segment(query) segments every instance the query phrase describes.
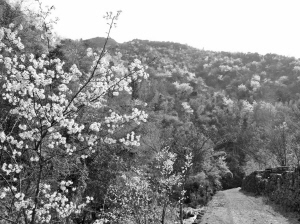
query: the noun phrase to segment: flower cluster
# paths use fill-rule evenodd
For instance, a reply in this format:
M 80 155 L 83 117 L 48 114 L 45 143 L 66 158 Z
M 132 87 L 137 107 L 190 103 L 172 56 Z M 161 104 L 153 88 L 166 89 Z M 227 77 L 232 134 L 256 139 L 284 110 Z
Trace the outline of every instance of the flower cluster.
M 141 61 L 137 59 L 135 59 L 129 66 L 129 71 L 132 75 L 131 78 L 132 80 L 136 80 L 140 77 L 146 79 L 149 77 L 148 73 L 145 72 L 145 69 L 147 69 L 147 67 L 142 65 Z M 141 80 L 140 78 L 139 80 Z
M 178 83 L 177 81 L 173 83 L 176 89 L 181 92 L 185 92 L 189 93 L 193 91 L 193 89 L 190 85 L 189 83 Z
M 165 190 L 170 191 L 171 191 L 172 187 L 175 186 L 179 184 L 181 179 L 183 177 L 179 174 L 174 173 L 174 164 L 177 158 L 177 154 L 169 151 L 169 150 L 168 147 L 164 148 L 157 154 L 155 160 L 156 158 L 157 163 L 156 167 L 159 171 L 161 175 L 161 179 L 160 177 L 158 181 L 161 186 L 160 190 L 165 191 Z M 168 193 L 170 192 L 165 192 Z
M 182 105 L 186 113 L 191 114 L 193 113 L 193 110 L 188 103 L 189 102 L 182 102 Z
M 253 115 L 254 108 L 256 104 L 255 100 L 252 104 L 245 100 L 243 100 L 242 103 L 242 107 L 240 113 L 241 121 L 240 119 L 240 123 L 241 127 L 245 119 L 252 119 Z
M 118 141 L 120 142 L 127 146 L 138 146 L 140 145 L 139 140 L 140 142 L 140 136 L 136 136 L 134 132 L 131 132 L 131 134 L 128 133 L 126 137 L 127 138 L 122 138 Z
M 243 92 L 246 91 L 247 91 L 247 87 L 243 84 L 241 84 L 238 86 L 238 90 Z
M 0 51 L 3 49 L 8 52 L 12 52 L 14 47 L 15 47 L 20 50 L 24 49 L 24 45 L 21 42 L 21 40 L 18 36 L 17 38 L 18 32 L 18 30 L 22 30 L 23 27 L 22 26 L 18 27 L 13 31 L 12 30 L 15 26 L 14 24 L 10 24 L 9 27 L 10 28 L 1 27 L 0 30 L 0 41 L 3 41 L 1 42 L 0 43 Z M 8 45 L 10 44 L 4 44 L 6 43 L 2 40 L 6 40 L 7 42 L 12 44 L 12 46 Z
M 261 77 L 259 75 L 255 74 L 255 76 L 254 74 L 251 80 L 250 84 L 253 89 L 253 91 L 255 91 L 260 88 L 260 81 Z

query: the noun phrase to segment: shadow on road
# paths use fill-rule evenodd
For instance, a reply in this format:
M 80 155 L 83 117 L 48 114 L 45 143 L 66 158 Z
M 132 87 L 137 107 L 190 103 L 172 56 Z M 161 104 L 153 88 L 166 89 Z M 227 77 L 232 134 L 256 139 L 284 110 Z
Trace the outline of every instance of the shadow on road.
M 242 189 L 238 190 L 243 194 L 247 196 L 250 200 L 257 201 L 259 201 L 264 204 L 263 206 L 265 207 L 267 211 L 275 216 L 276 216 L 276 213 L 281 215 L 287 219 L 290 223 L 291 224 L 300 224 L 300 214 L 296 212 L 292 212 L 280 205 L 275 203 L 276 202 L 272 201 L 267 197 L 263 195 L 260 195 L 249 192 L 243 191 Z

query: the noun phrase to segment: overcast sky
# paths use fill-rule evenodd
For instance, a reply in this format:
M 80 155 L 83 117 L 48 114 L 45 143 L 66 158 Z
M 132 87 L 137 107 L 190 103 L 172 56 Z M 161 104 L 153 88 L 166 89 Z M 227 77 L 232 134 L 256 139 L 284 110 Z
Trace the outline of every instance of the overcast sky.
M 300 0 L 177 0 L 42 0 L 48 5 L 56 6 L 55 14 L 61 19 L 55 29 L 60 36 L 75 39 L 85 39 L 100 36 L 104 37 L 108 27 L 103 17 L 104 12 L 122 10 L 117 28 L 113 30 L 111 36 L 119 43 L 137 38 L 156 41 L 171 41 L 189 45 L 201 49 L 218 51 L 243 52 L 273 53 L 291 56 L 300 57 Z

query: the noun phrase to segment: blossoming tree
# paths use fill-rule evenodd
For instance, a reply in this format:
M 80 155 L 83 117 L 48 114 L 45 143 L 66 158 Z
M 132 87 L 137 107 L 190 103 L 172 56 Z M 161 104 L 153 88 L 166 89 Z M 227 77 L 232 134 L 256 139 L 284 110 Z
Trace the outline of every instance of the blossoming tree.
M 52 59 L 45 54 L 38 58 L 33 54 L 24 53 L 24 46 L 17 34 L 22 29 L 22 25 L 11 24 L 7 27 L 0 27 L 0 60 L 1 66 L 0 77 L 2 85 L 1 90 L 3 100 L 9 105 L 7 113 L 1 123 L 3 127 L 0 134 L 0 222 L 9 223 L 72 223 L 73 219 L 85 209 L 86 205 L 94 199 L 89 196 L 83 197 L 84 185 L 82 181 L 73 182 L 66 173 L 80 169 L 85 166 L 85 160 L 97 152 L 99 144 L 114 144 L 139 145 L 139 136 L 132 132 L 122 136 L 114 134 L 129 123 L 139 124 L 146 121 L 147 114 L 135 108 L 128 114 L 121 114 L 108 108 L 108 114 L 89 123 L 84 123 L 81 118 L 84 108 L 95 110 L 108 107 L 106 102 L 109 92 L 115 97 L 124 92 L 131 92 L 130 83 L 134 80 L 148 77 L 145 68 L 138 59 L 126 67 L 122 64 L 110 65 L 110 57 L 106 50 L 106 45 L 111 30 L 119 16 L 120 12 L 116 14 L 108 13 L 105 18 L 109 21 L 109 29 L 106 41 L 102 51 L 98 52 L 88 49 L 87 53 L 92 62 L 89 72 L 83 72 L 74 64 L 69 71 L 64 71 L 64 62 L 58 58 Z M 35 18 L 39 21 L 39 29 L 48 43 L 51 43 L 51 26 L 46 21 L 48 13 Z M 10 119 L 10 125 L 4 124 Z

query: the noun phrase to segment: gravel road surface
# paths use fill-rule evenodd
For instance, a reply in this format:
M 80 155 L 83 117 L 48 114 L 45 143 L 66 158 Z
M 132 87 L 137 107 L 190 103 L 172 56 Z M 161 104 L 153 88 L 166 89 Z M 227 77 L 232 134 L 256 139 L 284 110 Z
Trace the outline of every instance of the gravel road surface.
M 292 215 L 289 213 L 278 212 L 277 207 L 265 203 L 262 197 L 256 197 L 252 195 L 243 193 L 240 188 L 237 188 L 218 192 L 210 202 L 208 205 L 207 210 L 205 214 L 202 218 L 201 224 L 300 224 L 297 217 L 294 212 Z

